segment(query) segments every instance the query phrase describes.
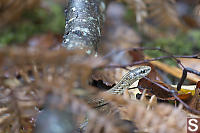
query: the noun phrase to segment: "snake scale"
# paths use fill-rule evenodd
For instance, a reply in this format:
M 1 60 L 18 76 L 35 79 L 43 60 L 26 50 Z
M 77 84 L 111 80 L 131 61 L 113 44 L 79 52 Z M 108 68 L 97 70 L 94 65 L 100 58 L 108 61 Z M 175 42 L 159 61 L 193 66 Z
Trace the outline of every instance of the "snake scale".
M 116 95 L 121 95 L 123 94 L 125 89 L 129 88 L 133 83 L 142 78 L 150 73 L 151 69 L 151 67 L 149 66 L 141 66 L 131 70 L 128 71 L 115 86 L 105 92 Z M 91 97 L 89 98 L 88 104 L 96 105 L 93 107 L 95 108 L 99 111 L 98 112 L 104 113 L 108 113 L 110 109 L 109 109 L 110 107 L 104 105 L 109 105 L 108 102 L 101 98 Z M 86 117 L 85 121 L 81 124 L 80 129 L 83 130 L 84 130 L 88 123 L 88 118 Z
M 146 76 L 150 73 L 151 69 L 151 67 L 149 66 L 142 66 L 138 67 L 132 70 L 129 70 L 129 72 L 127 72 L 115 86 L 110 89 L 105 92 L 107 92 L 111 94 L 117 95 L 121 95 L 123 94 L 125 89 L 127 89 L 136 81 L 144 77 L 145 76 Z M 95 104 L 95 108 L 101 107 L 107 104 L 109 102 L 107 102 L 103 99 L 95 98 L 91 98 L 89 102 L 90 103 L 88 104 L 93 103 L 94 106 Z

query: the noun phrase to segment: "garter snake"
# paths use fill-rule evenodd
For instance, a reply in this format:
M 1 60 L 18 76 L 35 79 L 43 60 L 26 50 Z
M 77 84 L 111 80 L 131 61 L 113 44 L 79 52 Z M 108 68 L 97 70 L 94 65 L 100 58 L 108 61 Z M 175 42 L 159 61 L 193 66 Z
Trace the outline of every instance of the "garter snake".
M 151 69 L 151 67 L 149 66 L 141 66 L 129 71 L 121 78 L 121 79 L 115 86 L 105 92 L 116 95 L 121 95 L 123 94 L 125 89 L 129 88 L 133 83 L 142 78 L 150 73 Z M 104 113 L 108 113 L 110 107 L 108 106 L 104 106 L 108 104 L 108 102 L 101 98 L 91 98 L 91 96 L 88 102 L 90 104 L 96 105 L 93 107 L 95 108 L 100 112 Z M 80 129 L 84 130 L 88 123 L 88 119 L 86 116 L 85 122 L 82 123 L 80 127 Z
M 111 94 L 117 95 L 121 95 L 123 94 L 125 89 L 129 88 L 133 83 L 142 78 L 145 76 L 146 76 L 150 73 L 151 69 L 151 67 L 149 66 L 141 66 L 139 67 L 138 67 L 132 70 L 129 70 L 121 79 L 115 86 L 110 89 L 105 92 L 107 92 Z M 107 102 L 105 100 L 97 98 L 91 98 L 89 102 L 89 104 L 91 103 L 96 106 L 94 107 L 96 108 L 100 107 L 106 104 Z

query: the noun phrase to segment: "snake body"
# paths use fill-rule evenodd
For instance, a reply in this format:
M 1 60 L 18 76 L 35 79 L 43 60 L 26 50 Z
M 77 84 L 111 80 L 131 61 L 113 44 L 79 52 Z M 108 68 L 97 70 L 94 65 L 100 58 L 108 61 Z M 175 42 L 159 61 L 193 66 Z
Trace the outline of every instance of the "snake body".
M 116 95 L 121 95 L 123 94 L 125 89 L 129 88 L 134 82 L 144 77 L 145 76 L 146 76 L 150 73 L 151 69 L 151 67 L 149 66 L 142 66 L 138 67 L 132 70 L 129 70 L 129 72 L 127 72 L 115 86 L 105 92 Z M 96 98 L 91 100 L 93 101 L 91 102 L 95 103 L 95 107 L 98 108 L 96 107 L 101 107 L 107 103 L 109 103 L 104 100 L 105 99 L 100 99 Z
M 146 76 L 150 73 L 151 69 L 151 67 L 147 66 L 141 66 L 139 67 L 134 69 L 127 72 L 115 86 L 105 92 L 116 95 L 121 95 L 123 94 L 125 89 L 129 88 L 134 82 Z M 108 102 L 101 98 L 91 98 L 90 96 L 89 104 L 92 104 L 96 106 L 94 108 L 98 109 L 99 112 L 104 113 L 108 113 L 110 107 L 104 105 L 108 105 Z M 88 120 L 88 119 L 86 116 L 85 122 L 82 123 L 80 127 L 80 129 L 85 130 L 83 129 L 87 126 Z
M 147 66 L 141 66 L 137 68 L 136 68 L 132 70 L 131 70 L 125 74 L 119 82 L 112 88 L 107 91 L 108 93 L 115 94 L 119 94 L 119 95 L 123 94 L 124 90 L 128 88 L 136 81 L 144 77 L 145 76 L 147 76 L 151 70 L 151 67 Z

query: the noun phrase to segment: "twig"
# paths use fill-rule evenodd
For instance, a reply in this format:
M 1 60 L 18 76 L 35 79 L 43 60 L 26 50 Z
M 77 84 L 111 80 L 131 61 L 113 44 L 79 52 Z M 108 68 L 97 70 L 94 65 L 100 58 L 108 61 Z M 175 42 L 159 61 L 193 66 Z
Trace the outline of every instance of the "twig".
M 200 59 L 199 55 L 197 54 L 185 56 L 180 56 L 171 54 L 171 53 L 160 48 L 146 48 L 143 47 L 139 48 L 131 48 L 120 50 L 115 51 L 111 53 L 110 53 L 103 57 L 105 59 L 111 56 L 121 52 L 130 51 L 136 51 L 153 50 L 158 50 L 168 55 L 169 56 L 161 56 L 156 58 L 140 60 L 141 61 L 136 61 L 132 63 L 124 65 L 110 65 L 102 67 L 97 68 L 95 69 L 106 68 L 122 68 L 126 69 L 126 67 L 131 66 L 137 65 L 150 62 L 153 61 L 165 59 L 170 58 L 174 59 L 177 63 L 178 64 L 183 68 L 183 71 L 182 76 L 177 86 L 177 90 L 170 90 L 166 87 L 157 83 L 146 77 L 144 77 L 145 79 L 158 86 L 167 92 L 172 94 L 172 96 L 182 104 L 188 110 L 196 114 L 200 114 L 200 111 L 191 108 L 185 103 L 177 96 L 178 92 L 177 91 L 179 91 L 187 76 L 187 72 L 196 74 L 196 75 L 200 76 L 200 72 L 191 68 L 185 68 L 184 66 L 178 58 L 189 58 Z
M 185 68 L 184 67 L 181 79 L 178 84 L 177 87 L 178 92 L 181 88 L 181 87 L 185 80 L 187 76 L 187 72 L 195 74 L 199 76 L 200 76 L 200 72 L 191 68 L 187 68 L 189 67 Z
M 191 112 L 199 115 L 200 113 L 200 111 L 199 111 L 195 109 L 193 109 L 184 102 L 177 96 L 178 92 L 175 90 L 170 90 L 166 87 L 159 84 L 146 77 L 144 77 L 145 79 L 158 86 L 164 90 L 172 94 L 172 96 L 182 104 L 183 104 L 183 105 L 187 110 Z
M 129 67 L 132 66 L 141 64 L 146 63 L 153 61 L 165 59 L 170 58 L 174 59 L 177 63 L 178 64 L 183 68 L 183 73 L 181 78 L 177 86 L 177 90 L 179 91 L 187 76 L 187 72 L 193 73 L 200 76 L 200 72 L 199 72 L 196 70 L 189 68 L 185 68 L 184 66 L 179 59 L 176 58 L 189 58 L 200 59 L 199 55 L 197 54 L 192 55 L 184 56 L 173 55 L 169 52 L 160 48 L 150 48 L 144 47 L 140 47 L 138 48 L 131 48 L 120 50 L 115 51 L 105 56 L 104 55 L 104 59 L 108 58 L 108 57 L 121 52 L 128 51 L 132 51 L 130 50 L 136 51 L 153 50 L 158 50 L 162 52 L 167 54 L 169 56 L 161 56 L 156 58 L 140 60 L 141 61 L 136 61 L 130 64 L 122 65 L 109 65 L 104 67 L 107 68 L 125 68 L 129 66 Z
M 133 63 L 122 65 L 109 65 L 101 67 L 96 68 L 96 69 L 109 68 L 121 68 L 126 69 L 126 67 L 130 67 L 136 65 L 143 64 L 144 63 L 148 63 L 152 61 L 161 60 L 165 59 L 172 58 L 171 56 L 162 56 L 158 57 L 150 59 L 146 59 L 138 61 L 133 62 Z M 199 59 L 199 58 L 196 54 L 194 55 L 182 56 L 180 56 L 176 55 L 172 57 L 174 58 L 190 58 Z M 106 59 L 108 57 L 107 55 Z M 105 60 L 105 57 L 104 58 Z
M 177 95 L 172 93 L 172 94 L 175 98 L 177 100 L 189 111 L 195 114 L 200 115 L 200 111 L 199 111 L 195 109 L 193 109 L 180 99 Z

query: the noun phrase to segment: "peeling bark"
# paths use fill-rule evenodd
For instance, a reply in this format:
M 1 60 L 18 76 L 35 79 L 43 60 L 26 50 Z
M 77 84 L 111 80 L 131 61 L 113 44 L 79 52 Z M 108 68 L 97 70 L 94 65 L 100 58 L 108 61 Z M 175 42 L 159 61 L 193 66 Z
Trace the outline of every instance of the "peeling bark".
M 104 1 L 105 0 L 69 0 L 67 8 L 65 12 L 66 16 L 66 21 L 65 32 L 63 41 L 62 46 L 69 50 L 78 48 L 79 49 L 85 49 L 87 54 L 96 54 L 97 50 L 97 46 L 100 40 L 102 27 L 105 17 L 105 13 L 106 5 Z

